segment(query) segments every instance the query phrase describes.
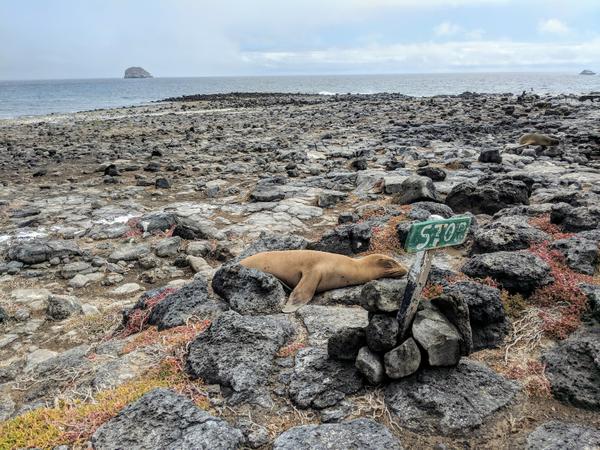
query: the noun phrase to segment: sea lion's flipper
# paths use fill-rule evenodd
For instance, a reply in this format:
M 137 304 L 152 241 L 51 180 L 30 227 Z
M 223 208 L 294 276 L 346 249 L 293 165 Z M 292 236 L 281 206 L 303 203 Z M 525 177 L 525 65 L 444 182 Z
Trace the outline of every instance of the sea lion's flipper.
M 303 273 L 300 280 L 290 295 L 288 300 L 282 308 L 282 312 L 287 313 L 292 313 L 308 303 L 313 297 L 321 279 L 321 275 L 316 271 Z

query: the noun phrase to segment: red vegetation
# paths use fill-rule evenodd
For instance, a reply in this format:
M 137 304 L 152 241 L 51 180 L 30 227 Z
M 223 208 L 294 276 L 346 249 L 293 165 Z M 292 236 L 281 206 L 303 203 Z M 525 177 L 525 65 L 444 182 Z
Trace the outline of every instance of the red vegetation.
M 136 309 L 130 313 L 124 326 L 117 334 L 120 339 L 142 331 L 145 327 L 154 307 L 168 296 L 178 290 L 174 288 L 166 288 L 159 293 L 146 299 L 144 303 L 145 308 L 141 309 Z
M 545 373 L 546 366 L 537 360 L 529 359 L 524 364 L 510 367 L 505 374 L 508 378 L 519 381 L 524 385 L 526 390 L 530 395 L 540 397 L 550 397 L 551 393 L 551 387 Z
M 565 239 L 573 236 L 573 233 L 566 233 L 562 232 L 558 226 L 550 222 L 550 214 L 545 214 L 533 218 L 528 221 L 530 225 L 552 236 L 553 240 Z

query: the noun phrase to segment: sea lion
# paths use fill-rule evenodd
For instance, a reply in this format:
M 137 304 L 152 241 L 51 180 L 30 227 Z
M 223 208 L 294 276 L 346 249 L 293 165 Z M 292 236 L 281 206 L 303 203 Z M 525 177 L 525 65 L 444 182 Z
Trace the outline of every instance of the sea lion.
M 360 258 L 354 259 L 343 255 L 318 251 L 306 250 L 290 250 L 264 252 L 248 257 L 240 261 L 241 265 L 272 274 L 294 290 L 283 308 L 283 312 L 293 312 L 309 302 L 313 297 L 315 293 L 348 286 L 363 284 L 372 280 L 385 277 L 392 278 L 399 278 L 407 274 L 406 267 L 389 256 L 378 254 L 373 254 Z
M 519 142 L 520 146 L 534 145 L 543 146 L 555 146 L 561 142 L 557 139 L 547 135 L 535 133 L 526 133 L 520 137 Z

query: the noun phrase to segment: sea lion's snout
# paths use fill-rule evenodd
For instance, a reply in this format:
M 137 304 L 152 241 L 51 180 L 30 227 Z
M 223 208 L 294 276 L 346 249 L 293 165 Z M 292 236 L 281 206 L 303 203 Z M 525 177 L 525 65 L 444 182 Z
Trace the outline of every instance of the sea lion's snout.
M 394 259 L 390 257 L 383 256 L 378 259 L 377 264 L 383 271 L 385 277 L 392 278 L 399 278 L 405 276 L 409 270 L 405 266 Z

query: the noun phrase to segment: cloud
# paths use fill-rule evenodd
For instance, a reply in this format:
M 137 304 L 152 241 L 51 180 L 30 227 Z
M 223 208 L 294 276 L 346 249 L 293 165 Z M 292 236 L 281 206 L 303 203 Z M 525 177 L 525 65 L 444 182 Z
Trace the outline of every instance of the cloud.
M 442 43 L 428 42 L 409 44 L 379 45 L 351 48 L 334 48 L 323 50 L 292 52 L 245 52 L 241 57 L 246 64 L 268 68 L 272 70 L 289 70 L 293 71 L 316 70 L 336 72 L 354 70 L 371 73 L 414 71 L 431 71 L 435 72 L 469 70 L 493 70 L 551 68 L 581 66 L 600 60 L 600 37 L 586 42 L 569 44 L 541 43 L 502 41 L 476 41 L 446 42 Z
M 446 21 L 440 24 L 434 28 L 434 32 L 436 36 L 450 36 L 455 35 L 463 31 L 462 27 L 451 22 Z
M 548 20 L 543 20 L 539 22 L 538 26 L 538 30 L 542 33 L 559 34 L 566 34 L 570 31 L 569 27 L 558 19 L 546 19 Z

